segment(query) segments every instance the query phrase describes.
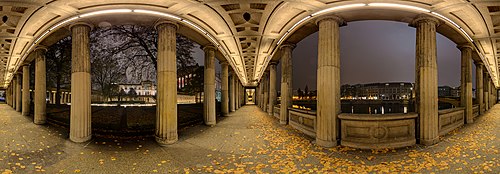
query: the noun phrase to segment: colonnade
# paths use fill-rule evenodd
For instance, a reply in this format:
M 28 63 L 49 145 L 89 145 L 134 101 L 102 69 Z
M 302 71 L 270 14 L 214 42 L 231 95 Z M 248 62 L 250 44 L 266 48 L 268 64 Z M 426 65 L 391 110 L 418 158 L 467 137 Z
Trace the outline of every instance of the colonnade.
M 175 22 L 167 21 L 160 21 L 155 26 L 158 32 L 157 77 L 157 95 L 156 130 L 155 134 L 156 140 L 160 145 L 166 145 L 174 143 L 178 140 L 177 127 L 177 83 L 176 50 L 176 35 L 178 26 Z M 71 101 L 70 120 L 70 140 L 74 142 L 84 142 L 90 140 L 92 136 L 91 127 L 91 86 L 89 38 L 93 25 L 81 22 L 70 25 L 72 36 L 72 59 L 71 92 L 61 92 L 60 103 Z M 56 103 L 56 93 L 52 91 L 47 92 L 46 83 L 45 47 L 39 46 L 28 56 L 34 56 L 35 68 L 34 111 L 34 124 L 46 124 L 46 98 L 48 93 L 49 103 Z M 227 61 L 221 61 L 222 71 L 222 115 L 229 116 L 245 104 L 245 89 L 234 71 L 230 71 L 230 67 Z M 217 48 L 211 45 L 207 45 L 202 47 L 205 53 L 204 92 L 203 116 L 206 125 L 212 126 L 216 124 L 215 72 L 215 55 Z M 7 89 L 7 103 L 19 112 L 25 115 L 29 114 L 30 97 L 29 80 L 29 64 L 23 66 L 22 73 L 17 73 Z
M 336 146 L 340 140 L 340 122 L 337 116 L 341 113 L 340 92 L 340 29 L 346 23 L 343 19 L 334 15 L 319 17 L 316 22 L 319 30 L 318 50 L 317 85 L 316 142 L 319 146 L 329 147 Z M 431 145 L 439 142 L 438 93 L 438 81 L 436 35 L 436 28 L 442 23 L 438 20 L 429 16 L 418 16 L 409 25 L 416 28 L 415 81 L 416 104 L 415 109 L 419 116 L 416 121 L 418 124 L 416 137 L 422 145 Z M 461 52 L 462 71 L 461 76 L 461 106 L 465 108 L 464 121 L 468 124 L 473 123 L 472 74 L 472 58 L 473 48 L 469 43 L 456 46 Z M 281 124 L 288 124 L 288 109 L 292 104 L 292 52 L 295 46 L 286 42 L 280 46 L 282 67 L 281 88 L 281 99 L 279 120 Z M 257 105 L 264 111 L 271 115 L 276 104 L 276 62 L 271 62 L 268 67 L 257 87 L 256 94 Z M 482 114 L 496 103 L 497 93 L 492 81 L 481 62 L 476 61 L 476 96 Z

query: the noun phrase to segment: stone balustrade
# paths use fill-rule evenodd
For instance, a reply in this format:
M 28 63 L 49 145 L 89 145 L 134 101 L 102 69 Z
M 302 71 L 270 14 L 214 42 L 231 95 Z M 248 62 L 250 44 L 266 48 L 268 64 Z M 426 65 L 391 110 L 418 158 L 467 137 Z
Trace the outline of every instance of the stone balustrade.
M 478 115 L 479 117 L 479 105 L 477 104 L 475 105 L 473 105 L 473 116 L 475 119 Z
M 281 106 L 278 105 L 274 106 L 274 108 L 273 112 L 274 112 L 273 114 L 278 120 L 280 116 L 280 107 Z
M 438 131 L 440 136 L 444 135 L 453 130 L 463 125 L 464 123 L 464 109 L 466 108 L 460 107 L 458 108 L 446 109 L 438 111 L 439 121 L 439 131 Z
M 341 145 L 346 146 L 363 149 L 373 149 L 396 148 L 410 146 L 416 144 L 415 128 L 415 124 L 418 114 L 413 113 L 411 114 L 386 114 L 382 115 L 380 114 L 376 115 L 372 114 L 341 114 L 337 117 L 340 119 Z
M 299 109 L 289 108 L 289 125 L 290 125 L 294 128 L 312 137 L 316 137 L 316 112 L 312 111 L 301 110 Z

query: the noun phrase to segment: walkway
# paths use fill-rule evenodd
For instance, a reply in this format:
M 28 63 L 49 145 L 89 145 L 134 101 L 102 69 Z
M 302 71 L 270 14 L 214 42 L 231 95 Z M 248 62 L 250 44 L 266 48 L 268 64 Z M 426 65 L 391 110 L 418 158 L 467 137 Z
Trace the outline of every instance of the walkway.
M 44 171 L 50 173 L 144 173 L 189 172 L 193 173 L 208 172 L 252 172 L 259 171 L 273 173 L 280 172 L 316 172 L 320 171 L 341 172 L 395 172 L 406 171 L 410 172 L 465 173 L 479 172 L 492 173 L 500 173 L 500 156 L 499 152 L 500 140 L 500 105 L 496 106 L 486 114 L 478 118 L 475 123 L 464 127 L 443 138 L 439 144 L 432 146 L 418 146 L 394 150 L 372 151 L 362 151 L 344 147 L 325 149 L 309 143 L 313 140 L 287 126 L 280 126 L 277 120 L 261 111 L 255 106 L 244 106 L 230 116 L 219 120 L 215 128 L 199 125 L 187 128 L 179 131 L 180 142 L 167 147 L 159 147 L 152 138 L 130 142 L 93 140 L 85 144 L 70 143 L 66 130 L 48 125 L 40 126 L 32 124 L 32 120 L 19 114 L 4 104 L 0 104 L 0 171 L 19 173 L 29 173 L 37 171 Z

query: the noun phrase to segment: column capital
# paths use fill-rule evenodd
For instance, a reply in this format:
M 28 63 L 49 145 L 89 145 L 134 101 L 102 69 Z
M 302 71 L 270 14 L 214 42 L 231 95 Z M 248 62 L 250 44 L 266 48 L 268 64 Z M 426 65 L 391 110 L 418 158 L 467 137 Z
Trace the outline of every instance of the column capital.
M 410 26 L 415 27 L 419 24 L 422 23 L 432 23 L 437 26 L 439 26 L 441 23 L 441 21 L 440 21 L 436 18 L 426 15 L 420 15 L 418 16 L 412 20 L 409 24 Z
M 276 61 L 270 61 L 269 64 L 269 66 L 274 65 L 275 66 L 280 62 Z
M 176 30 L 179 28 L 177 23 L 172 21 L 166 20 L 161 20 L 154 24 L 154 28 L 158 30 L 158 27 L 162 25 L 173 26 L 175 29 Z
M 215 51 L 217 48 L 213 45 L 211 44 L 206 45 L 202 46 L 202 49 L 204 52 L 212 50 Z
M 281 49 L 289 47 L 290 48 L 293 50 L 296 46 L 295 44 L 286 42 L 286 43 L 281 44 L 279 47 Z
M 42 51 L 42 53 L 45 53 L 48 49 L 48 47 L 41 45 L 39 45 L 35 47 L 33 51 L 33 52 L 38 51 Z
M 91 31 L 92 29 L 93 31 L 94 27 L 92 24 L 85 22 L 77 22 L 75 23 L 70 25 L 69 27 L 70 31 L 72 31 L 73 27 L 78 26 L 86 26 L 90 28 Z
M 474 61 L 474 62 L 476 66 L 476 68 L 481 67 L 481 69 L 484 64 L 482 61 Z
M 327 16 L 322 16 L 316 19 L 316 25 L 319 25 L 320 22 L 325 21 L 334 21 L 340 25 L 338 26 L 346 26 L 347 24 L 344 19 L 336 15 L 325 15 Z
M 219 64 L 224 65 L 228 65 L 228 61 L 224 59 L 222 60 L 221 61 L 220 59 Z
M 465 44 L 463 44 L 457 45 L 457 48 L 461 50 L 461 51 L 467 49 L 472 50 L 473 49 L 472 45 L 471 45 L 467 43 Z

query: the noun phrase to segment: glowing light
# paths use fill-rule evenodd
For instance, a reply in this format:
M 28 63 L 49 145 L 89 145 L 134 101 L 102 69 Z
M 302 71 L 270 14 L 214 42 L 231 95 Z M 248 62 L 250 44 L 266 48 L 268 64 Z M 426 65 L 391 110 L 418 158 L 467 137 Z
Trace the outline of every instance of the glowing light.
M 460 31 L 466 35 L 468 39 L 472 42 L 474 42 L 472 38 L 466 33 L 468 32 L 464 32 L 466 31 L 462 28 L 460 28 Z
M 217 42 L 211 35 L 207 33 L 208 34 L 206 34 L 209 38 L 216 46 L 220 46 Z
M 181 22 L 183 22 L 195 28 L 200 31 L 204 34 L 206 34 L 208 33 L 196 25 L 192 23 L 189 21 L 182 19 Z
M 37 38 L 39 39 L 36 39 L 34 43 L 36 44 L 36 42 L 37 44 L 39 40 L 40 42 L 40 38 L 41 39 L 49 33 L 51 31 L 47 31 L 42 34 L 42 35 Z
M 366 6 L 366 4 L 362 3 L 356 3 L 358 4 L 353 4 L 338 6 L 325 9 L 312 14 L 311 16 L 315 16 L 325 13 L 334 11 L 344 9 L 352 8 L 357 7 Z
M 177 20 L 181 20 L 182 19 L 178 17 L 170 14 L 154 11 L 147 10 L 135 9 L 137 10 L 133 10 L 133 12 L 140 13 L 142 13 L 149 14 L 162 16 L 170 18 Z
M 430 12 L 433 14 L 449 22 L 455 26 L 457 28 L 461 28 L 461 27 L 450 19 L 440 14 L 435 12 Z
M 407 5 L 400 4 L 386 3 L 371 3 L 369 4 L 368 5 L 368 6 L 379 7 L 387 7 L 402 8 L 415 10 L 429 13 L 431 11 L 423 8 Z
M 105 10 L 92 12 L 80 15 L 81 18 L 85 17 L 97 15 L 103 14 L 118 13 L 125 13 L 132 12 L 132 10 L 128 9 L 113 9 L 111 10 Z
M 299 21 L 291 27 L 288 31 L 289 33 L 291 31 L 300 24 L 308 19 L 312 17 L 313 16 L 308 16 L 304 18 Z
M 73 17 L 66 20 L 62 22 L 61 22 L 49 29 L 51 31 L 55 29 L 64 24 L 77 19 L 80 17 L 77 16 L 75 17 Z
M 277 45 L 281 44 L 281 43 L 284 39 L 289 33 L 288 30 L 279 40 L 277 43 Z

